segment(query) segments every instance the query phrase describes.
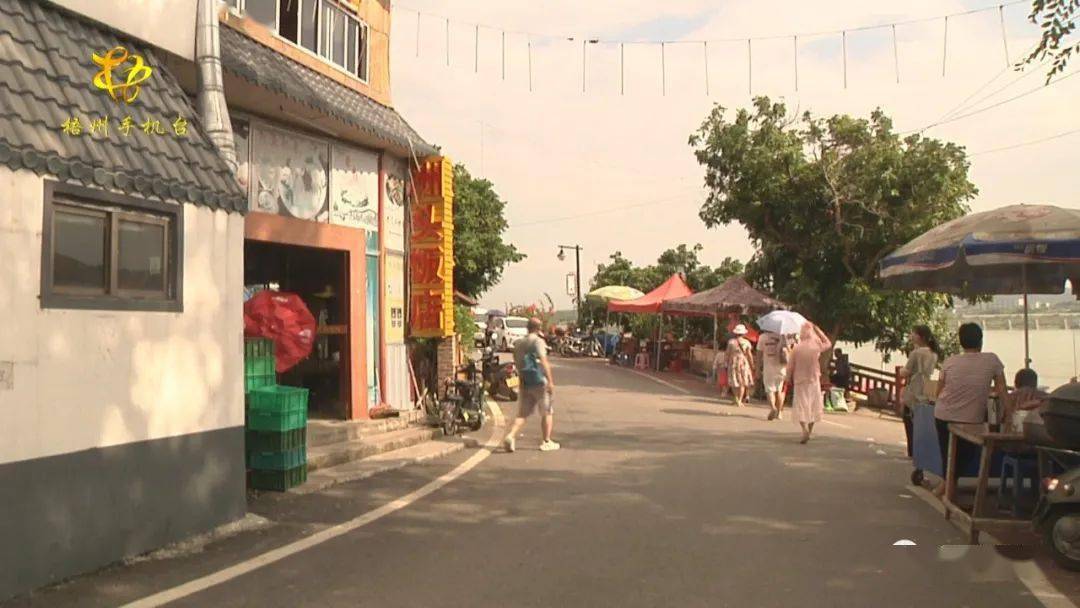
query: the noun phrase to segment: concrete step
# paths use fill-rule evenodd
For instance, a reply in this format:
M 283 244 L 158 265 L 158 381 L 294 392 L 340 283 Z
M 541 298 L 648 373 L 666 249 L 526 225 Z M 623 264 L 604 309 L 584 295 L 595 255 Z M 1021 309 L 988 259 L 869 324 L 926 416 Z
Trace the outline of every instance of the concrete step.
M 307 451 L 307 464 L 309 474 L 315 471 L 370 457 L 387 452 L 416 445 L 433 439 L 441 434 L 440 430 L 424 426 L 409 426 L 379 433 L 361 436 L 345 441 L 313 446 L 309 443 Z
M 398 417 L 373 420 L 362 420 L 350 421 L 313 419 L 308 421 L 307 430 L 307 442 L 308 448 L 319 447 L 353 440 L 408 428 L 424 421 L 425 417 L 420 411 L 413 411 L 403 412 Z
M 417 463 L 443 457 L 469 447 L 475 447 L 479 445 L 476 439 L 457 437 L 448 437 L 433 440 L 371 456 L 366 458 L 331 467 L 319 469 L 313 472 L 309 472 L 306 483 L 290 490 L 291 493 L 306 494 L 317 492 L 337 484 L 368 478 L 375 475 L 399 469 Z

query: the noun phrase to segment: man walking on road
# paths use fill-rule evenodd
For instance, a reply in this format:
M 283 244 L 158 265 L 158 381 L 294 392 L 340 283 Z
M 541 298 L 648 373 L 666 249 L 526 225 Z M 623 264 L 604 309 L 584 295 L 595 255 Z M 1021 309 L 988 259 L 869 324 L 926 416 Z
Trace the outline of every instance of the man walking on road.
M 540 335 L 541 321 L 537 318 L 530 318 L 527 325 L 528 335 L 514 345 L 514 359 L 523 385 L 519 395 L 519 411 L 504 441 L 504 446 L 508 452 L 515 452 L 515 438 L 525 424 L 527 418 L 536 410 L 540 410 L 543 440 L 540 446 L 540 451 L 552 451 L 560 449 L 560 445 L 551 439 L 553 424 L 553 407 L 552 398 L 554 382 L 547 355 L 546 343 Z

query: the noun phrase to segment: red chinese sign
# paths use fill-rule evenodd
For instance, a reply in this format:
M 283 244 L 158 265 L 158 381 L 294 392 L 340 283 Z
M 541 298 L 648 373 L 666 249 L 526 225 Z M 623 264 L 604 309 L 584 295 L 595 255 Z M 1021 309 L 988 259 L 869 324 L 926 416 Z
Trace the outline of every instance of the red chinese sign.
M 424 160 L 413 176 L 416 197 L 413 203 L 411 217 L 411 251 L 409 263 L 410 279 L 410 336 L 415 337 L 448 337 L 454 333 L 453 312 L 453 177 L 452 163 L 446 157 L 433 157 Z

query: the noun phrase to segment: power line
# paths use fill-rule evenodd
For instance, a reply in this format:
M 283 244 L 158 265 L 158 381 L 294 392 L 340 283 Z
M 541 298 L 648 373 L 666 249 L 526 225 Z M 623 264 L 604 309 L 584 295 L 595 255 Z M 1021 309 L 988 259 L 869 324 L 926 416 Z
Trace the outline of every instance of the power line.
M 920 128 L 902 132 L 899 134 L 907 134 L 915 132 L 923 132 L 935 127 L 964 119 L 996 108 L 1044 90 L 1052 85 L 1059 83 L 1080 73 L 1080 69 L 1037 87 L 1026 91 L 1022 93 L 981 108 L 934 122 Z
M 1074 129 L 1038 139 L 1021 142 L 1015 144 L 974 152 L 969 155 L 972 156 L 987 154 L 1009 150 L 1038 144 L 1058 139 L 1076 134 L 1080 134 L 1080 129 Z
M 726 38 L 704 39 L 610 39 L 587 36 L 518 30 L 501 26 L 469 21 L 452 19 L 457 23 L 478 28 L 553 40 L 566 40 L 575 41 L 584 39 L 593 44 L 700 44 L 706 42 L 736 42 L 743 43 L 748 40 L 760 41 L 786 39 L 796 36 L 801 37 L 815 37 L 888 28 L 966 16 L 991 11 L 1000 11 L 1005 7 L 1021 4 L 1028 4 L 1031 0 L 1012 0 L 1005 2 L 948 14 L 883 23 L 862 25 L 839 29 L 751 37 L 745 36 Z M 437 18 L 441 20 L 452 20 L 448 15 L 424 11 L 408 6 L 395 3 L 393 9 Z

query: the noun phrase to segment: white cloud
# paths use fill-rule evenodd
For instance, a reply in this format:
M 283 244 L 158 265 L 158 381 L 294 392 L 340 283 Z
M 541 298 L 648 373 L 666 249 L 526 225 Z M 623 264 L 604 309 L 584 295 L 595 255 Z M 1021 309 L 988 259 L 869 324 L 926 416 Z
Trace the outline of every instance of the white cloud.
M 536 302 L 545 291 L 566 307 L 565 276 L 573 264 L 556 260 L 556 244 L 582 244 L 584 280 L 611 251 L 620 250 L 639 263 L 650 263 L 665 248 L 683 242 L 705 244 L 704 260 L 713 264 L 728 256 L 746 259 L 753 250 L 739 226 L 707 231 L 697 217 L 702 174 L 686 141 L 714 102 L 733 109 L 749 103 L 746 43 L 709 44 L 709 98 L 704 95 L 704 56 L 701 44 L 672 44 L 665 47 L 667 96 L 661 96 L 660 49 L 654 45 L 625 46 L 625 95 L 620 95 L 619 45 L 588 45 L 587 93 L 582 94 L 581 42 L 533 41 L 533 93 L 528 92 L 528 39 L 519 33 L 507 35 L 507 80 L 501 78 L 500 33 L 481 29 L 479 75 L 474 70 L 472 21 L 504 26 L 508 30 L 586 35 L 608 39 L 652 23 L 705 15 L 685 40 L 792 34 L 940 15 L 985 5 L 953 1 L 915 0 L 899 5 L 884 0 L 768 1 L 721 4 L 704 0 L 576 2 L 552 0 L 543 3 L 483 0 L 466 3 L 414 0 L 408 6 L 460 20 L 451 30 L 451 67 L 445 65 L 445 25 L 433 16 L 422 21 L 420 57 L 416 56 L 416 20 L 412 13 L 395 10 L 392 49 L 394 104 L 424 135 L 474 172 L 492 180 L 509 205 L 510 238 L 530 256 L 527 261 L 509 268 L 504 281 L 485 299 L 492 304 Z M 984 94 L 1017 80 L 1018 74 L 1006 71 L 997 12 L 989 12 L 950 19 L 946 77 L 942 78 L 942 21 L 901 26 L 897 32 L 901 84 L 896 85 L 891 29 L 849 33 L 846 90 L 839 35 L 799 39 L 799 91 L 794 91 L 792 39 L 753 42 L 753 90 L 821 115 L 842 112 L 865 115 L 878 105 L 894 118 L 898 130 L 914 129 L 934 122 L 987 81 L 999 76 Z M 972 207 L 982 209 L 1019 202 L 1046 202 L 1077 207 L 1073 155 L 1079 136 L 1008 151 L 974 156 L 971 176 L 982 192 Z M 934 128 L 927 135 L 955 141 L 976 152 L 1080 127 L 1076 103 L 1080 77 L 976 116 Z M 1026 5 L 1008 7 L 1009 51 L 1014 60 L 1035 41 L 1035 28 L 1023 22 Z M 1023 92 L 1042 83 L 1041 73 L 1024 78 L 977 107 Z M 538 224 L 528 223 L 580 215 L 579 219 Z M 600 214 L 594 212 L 621 207 L 625 210 Z

